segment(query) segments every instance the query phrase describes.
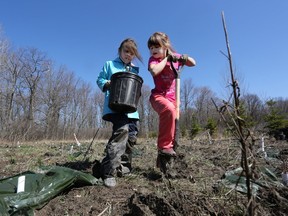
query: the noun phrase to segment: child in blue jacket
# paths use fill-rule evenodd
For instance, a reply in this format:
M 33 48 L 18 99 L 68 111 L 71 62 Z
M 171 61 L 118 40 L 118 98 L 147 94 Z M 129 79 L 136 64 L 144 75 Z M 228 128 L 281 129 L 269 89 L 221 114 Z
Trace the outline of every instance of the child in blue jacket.
M 105 186 L 110 187 L 116 186 L 116 182 L 115 175 L 120 173 L 124 174 L 131 171 L 132 148 L 137 139 L 139 115 L 137 111 L 132 113 L 128 113 L 118 112 L 109 108 L 109 100 L 111 77 L 114 73 L 128 71 L 137 74 L 139 73 L 139 67 L 137 67 L 131 62 L 136 58 L 142 62 L 142 58 L 138 51 L 136 42 L 132 38 L 128 38 L 123 40 L 118 49 L 118 57 L 115 59 L 105 63 L 97 79 L 97 85 L 105 94 L 105 98 L 103 110 L 103 119 L 112 123 L 113 125 L 113 130 L 112 135 L 107 143 L 105 151 L 106 155 L 101 162 L 101 174 Z M 121 159 L 126 161 L 126 167 L 121 164 Z

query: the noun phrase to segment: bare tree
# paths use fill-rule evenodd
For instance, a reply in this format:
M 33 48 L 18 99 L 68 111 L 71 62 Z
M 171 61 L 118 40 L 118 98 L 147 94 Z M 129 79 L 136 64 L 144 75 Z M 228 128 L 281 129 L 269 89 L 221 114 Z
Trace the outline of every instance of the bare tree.
M 90 98 L 92 89 L 90 84 L 83 82 L 81 82 L 80 86 L 77 88 L 74 97 L 75 105 L 77 105 L 78 114 L 77 123 L 77 129 L 76 133 L 78 133 L 80 129 L 83 129 L 87 128 L 88 124 L 88 118 L 89 108 L 91 113 L 91 108 L 88 103 L 90 102 L 89 100 Z
M 251 120 L 255 126 L 259 125 L 263 119 L 263 115 L 264 105 L 263 103 L 257 95 L 253 94 L 246 94 L 242 97 L 241 101 L 243 101 L 245 107 L 246 115 L 249 118 L 251 118 Z
M 6 85 L 5 77 L 7 76 L 6 72 L 6 68 L 5 63 L 7 61 L 9 45 L 8 41 L 4 35 L 3 30 L 2 32 L 2 28 L 0 25 L 0 78 L 1 76 L 0 83 L 0 87 L 1 85 L 0 92 L 0 128 L 1 132 L 0 135 L 3 134 L 6 123 L 6 115 L 7 111 L 6 107 L 7 107 L 6 101 L 7 101 L 6 97 L 7 93 L 6 92 L 7 88 L 5 87 Z
M 277 102 L 276 105 L 276 106 L 280 113 L 284 115 L 288 120 L 288 99 L 280 98 L 276 98 L 275 101 Z
M 235 78 L 233 69 L 232 58 L 228 37 L 228 34 L 226 29 L 226 25 L 224 17 L 224 12 L 222 12 L 222 22 L 224 30 L 227 50 L 227 55 L 224 54 L 227 58 L 229 62 L 231 81 L 231 86 L 233 91 L 231 95 L 233 98 L 233 102 L 231 104 L 230 100 L 232 97 L 230 97 L 228 101 L 223 101 L 224 103 L 220 109 L 216 107 L 219 113 L 225 122 L 226 119 L 223 113 L 227 111 L 232 119 L 234 129 L 230 127 L 232 126 L 227 122 L 227 126 L 232 130 L 233 134 L 238 140 L 241 145 L 241 164 L 242 172 L 239 176 L 245 175 L 246 179 L 247 197 L 247 215 L 254 215 L 255 207 L 254 209 L 255 204 L 254 197 L 252 193 L 251 181 L 256 168 L 255 163 L 255 159 L 253 155 L 252 147 L 255 143 L 255 139 L 251 134 L 249 129 L 245 125 L 245 119 L 241 118 L 242 114 L 240 107 L 240 89 L 238 81 Z M 254 164 L 250 168 L 249 164 Z
M 207 87 L 200 87 L 202 88 L 197 88 L 194 104 L 195 104 L 196 114 L 197 119 L 199 123 L 203 126 L 207 123 L 208 118 L 210 117 L 213 110 L 215 110 L 213 103 L 211 99 L 212 99 L 216 98 L 215 93 Z
M 66 70 L 65 77 L 65 84 L 63 89 L 62 87 L 62 93 L 64 98 L 63 100 L 65 104 L 62 108 L 60 112 L 60 116 L 61 122 L 60 120 L 61 135 L 62 139 L 66 139 L 73 134 L 75 130 L 74 123 L 74 108 L 73 104 L 75 92 L 77 87 L 77 83 L 78 83 L 74 73 L 67 71 Z
M 184 80 L 184 81 L 181 88 L 181 110 L 180 120 L 180 125 L 185 125 L 186 130 L 187 129 L 190 129 L 192 120 L 193 106 L 193 102 L 195 95 L 196 91 L 195 93 L 196 88 L 195 87 L 192 83 L 192 79 L 187 79 L 189 80 Z M 181 123 L 182 122 L 181 119 L 184 119 L 184 123 Z
M 140 118 L 140 134 L 146 135 L 148 138 L 149 126 L 148 126 L 150 110 L 151 108 L 149 100 L 151 90 L 148 85 L 143 85 L 141 91 L 141 96 L 139 100 L 138 109 L 139 114 Z
M 103 126 L 104 122 L 102 118 L 103 107 L 104 103 L 104 96 L 103 92 L 99 89 L 97 87 L 97 89 L 93 94 L 92 101 L 94 109 L 95 115 L 94 113 L 95 123 L 93 123 L 94 127 L 96 126 L 99 127 Z
M 21 60 L 23 53 L 20 49 L 18 52 L 12 52 L 8 54 L 7 55 L 3 62 L 2 72 L 4 72 L 2 81 L 2 85 L 5 86 L 5 93 L 1 94 L 4 96 L 5 100 L 5 104 L 3 104 L 5 120 L 4 121 L 4 125 L 8 125 L 11 123 L 13 115 L 13 104 L 15 99 L 15 95 L 17 90 L 18 89 L 21 82 L 21 73 L 22 75 L 24 71 L 23 69 L 24 67 L 21 61 Z
M 58 70 L 53 70 L 55 69 L 50 65 L 50 70 L 43 75 L 43 79 L 40 80 L 39 91 L 40 105 L 39 110 L 41 110 L 39 117 L 40 121 L 42 122 L 45 133 L 45 138 L 52 138 L 54 139 L 60 136 L 61 130 L 60 131 L 61 126 L 60 122 L 61 118 L 61 110 L 68 104 L 71 99 L 71 87 L 69 77 L 70 79 L 70 74 L 65 67 L 61 66 Z
M 9 114 L 9 111 L 7 109 L 7 89 L 9 89 L 8 84 L 6 80 L 6 68 L 7 68 L 6 64 L 9 53 L 8 48 L 9 50 L 9 43 L 5 36 L 4 35 L 1 26 L 0 27 L 0 86 L 1 84 L 0 93 L 0 128 L 3 133 L 3 129 L 7 123 L 6 120 L 7 119 L 6 117 L 7 111 Z
M 41 52 L 34 48 L 27 48 L 29 49 L 25 49 L 25 52 L 22 60 L 24 73 L 23 74 L 24 84 L 24 88 L 28 89 L 27 94 L 28 103 L 27 104 L 28 108 L 28 112 L 26 114 L 26 125 L 27 133 L 31 127 L 32 129 L 34 125 L 34 112 L 36 104 L 35 103 L 38 87 L 39 82 L 45 72 L 49 71 L 49 69 L 50 61 L 48 60 L 47 59 L 45 54 Z
M 5 60 L 6 55 L 8 52 L 10 45 L 8 40 L 5 36 L 2 29 L 2 27 L 0 24 L 0 72 L 1 70 L 2 63 L 3 61 L 3 57 Z

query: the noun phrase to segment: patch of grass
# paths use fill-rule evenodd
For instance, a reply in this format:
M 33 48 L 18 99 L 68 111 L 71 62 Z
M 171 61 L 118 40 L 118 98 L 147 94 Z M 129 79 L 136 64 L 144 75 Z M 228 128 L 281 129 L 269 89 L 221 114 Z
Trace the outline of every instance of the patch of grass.
M 184 166 L 182 171 L 183 176 L 173 179 L 166 179 L 156 166 L 157 149 L 156 144 L 156 139 L 139 139 L 135 148 L 135 153 L 132 160 L 133 170 L 132 174 L 121 178 L 117 178 L 117 186 L 112 189 L 100 186 L 91 186 L 76 188 L 59 195 L 54 200 L 54 202 L 50 202 L 44 207 L 43 211 L 39 210 L 39 215 L 54 215 L 58 213 L 62 215 L 82 215 L 78 212 L 87 212 L 91 211 L 91 215 L 99 215 L 100 211 L 96 212 L 112 200 L 118 203 L 112 210 L 111 215 L 132 215 L 132 209 L 127 209 L 129 207 L 128 203 L 132 202 L 131 195 L 139 196 L 139 201 L 143 198 L 149 199 L 153 198 L 164 203 L 169 203 L 169 207 L 173 208 L 181 215 L 242 215 L 244 214 L 247 201 L 245 196 L 220 184 L 221 178 L 226 171 L 233 170 L 240 166 L 240 156 L 241 150 L 238 143 L 232 140 L 222 141 L 214 140 L 212 145 L 206 140 L 195 141 L 187 140 L 180 140 L 179 151 L 185 155 L 183 159 L 187 164 L 187 167 Z M 81 147 L 76 147 L 74 141 L 33 142 L 23 143 L 18 147 L 7 145 L 0 146 L 0 164 L 2 168 L 0 171 L 0 177 L 14 175 L 20 172 L 35 169 L 39 166 L 56 165 L 66 166 L 72 168 L 88 173 L 92 173 L 90 169 L 94 160 L 100 160 L 104 157 L 103 153 L 108 140 L 96 140 L 92 145 L 83 164 L 83 155 L 86 151 L 91 141 L 85 142 L 81 141 Z M 269 205 L 269 199 L 262 196 L 259 202 L 259 208 L 262 212 L 258 215 L 269 215 L 269 209 L 273 205 Z M 287 148 L 287 143 L 283 143 L 283 146 L 267 143 L 267 148 Z M 264 159 L 257 158 L 258 165 L 267 163 Z M 152 205 L 158 205 L 159 211 L 164 207 L 157 202 Z M 70 154 L 71 145 L 75 146 L 73 153 Z M 136 208 L 137 203 L 129 203 Z M 125 214 L 120 211 L 126 208 Z M 271 161 L 276 168 L 279 166 Z M 76 206 L 81 210 L 76 211 Z M 77 152 L 82 152 L 77 156 Z M 276 206 L 273 210 L 277 211 Z M 141 203 L 140 207 L 145 204 Z

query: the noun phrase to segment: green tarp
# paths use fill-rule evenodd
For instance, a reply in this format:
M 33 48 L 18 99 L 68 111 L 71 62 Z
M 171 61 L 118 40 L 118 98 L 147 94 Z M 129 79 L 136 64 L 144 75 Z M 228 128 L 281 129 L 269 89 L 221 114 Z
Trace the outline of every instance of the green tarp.
M 278 179 L 274 173 L 270 170 L 269 169 L 264 167 L 260 167 L 259 172 L 260 170 L 261 178 L 255 180 L 250 179 L 252 194 L 255 196 L 260 187 L 264 187 L 277 186 L 279 187 L 284 186 Z M 225 186 L 229 188 L 234 189 L 240 192 L 247 193 L 246 177 L 244 176 L 239 176 L 242 171 L 242 168 L 238 168 L 234 170 L 226 172 L 225 174 L 225 178 L 221 180 L 221 183 L 225 185 Z
M 274 167 L 272 166 L 267 166 L 268 162 L 265 166 L 262 166 L 258 165 L 257 168 L 258 176 L 259 174 L 258 179 L 254 180 L 250 179 L 252 193 L 255 197 L 260 187 L 272 187 L 270 186 L 279 187 L 285 187 L 279 176 L 277 176 L 274 172 L 276 171 Z M 234 189 L 238 191 L 243 193 L 247 193 L 246 177 L 244 176 L 240 176 L 242 172 L 243 169 L 239 167 L 233 170 L 225 172 L 225 178 L 222 179 L 221 182 L 223 185 L 229 188 Z M 283 162 L 276 158 L 279 158 L 279 152 L 276 148 L 276 150 L 272 150 L 268 151 L 266 157 L 265 155 L 265 160 L 272 164 L 280 166 Z
M 34 215 L 33 209 L 37 209 L 42 207 L 51 199 L 55 197 L 60 193 L 72 187 L 76 187 L 88 185 L 102 185 L 103 183 L 101 179 L 98 179 L 93 176 L 89 174 L 85 173 L 65 167 L 54 166 L 52 167 L 47 167 L 39 168 L 39 171 L 35 172 L 28 171 L 17 175 L 0 180 L 0 216 L 11 215 L 27 215 L 31 216 Z M 25 187 L 23 192 L 17 192 L 18 180 L 20 176 L 25 176 Z

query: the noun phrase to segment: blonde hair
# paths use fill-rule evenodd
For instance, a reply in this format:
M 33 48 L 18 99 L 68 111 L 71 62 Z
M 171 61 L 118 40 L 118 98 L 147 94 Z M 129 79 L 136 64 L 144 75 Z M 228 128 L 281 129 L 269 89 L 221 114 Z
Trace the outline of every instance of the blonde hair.
M 134 55 L 136 56 L 136 58 L 142 62 L 142 57 L 138 51 L 137 45 L 135 41 L 133 39 L 129 38 L 128 38 L 124 40 L 123 40 L 120 45 L 118 49 L 118 55 L 120 55 L 122 49 L 125 48 Z
M 152 34 L 148 40 L 148 43 L 147 43 L 149 50 L 151 46 L 158 46 L 166 48 L 171 51 L 174 52 L 175 52 L 174 48 L 172 46 L 169 38 L 168 35 L 162 32 L 156 32 Z

